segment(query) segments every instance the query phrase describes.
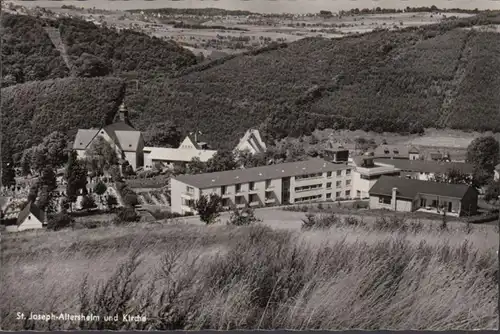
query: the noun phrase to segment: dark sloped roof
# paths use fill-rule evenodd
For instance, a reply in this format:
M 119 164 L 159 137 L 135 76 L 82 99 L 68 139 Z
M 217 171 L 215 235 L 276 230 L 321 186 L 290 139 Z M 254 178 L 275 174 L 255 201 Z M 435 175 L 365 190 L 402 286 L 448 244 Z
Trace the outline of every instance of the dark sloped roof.
M 45 214 L 44 213 L 40 208 L 30 201 L 26 206 L 19 214 L 17 220 L 17 225 L 19 226 L 23 223 L 30 213 L 34 215 L 36 218 L 42 222 L 44 221 Z
M 372 187 L 369 191 L 369 195 L 377 195 L 392 196 L 392 188 L 397 188 L 397 198 L 414 199 L 419 194 L 427 194 L 462 199 L 470 187 L 468 185 L 460 184 L 453 184 L 441 183 L 396 177 L 382 176 Z
M 454 162 L 439 162 L 427 160 L 414 160 L 396 159 L 378 158 L 374 161 L 381 163 L 391 165 L 395 167 L 404 171 L 424 172 L 429 173 L 447 173 L 451 169 L 455 169 L 465 174 L 473 174 L 473 164 Z
M 317 158 L 312 158 L 304 161 L 285 163 L 259 167 L 226 171 L 220 172 L 191 175 L 180 175 L 174 178 L 182 182 L 201 189 L 241 183 L 253 182 L 292 176 L 327 172 L 351 168 L 346 164 L 336 164 Z

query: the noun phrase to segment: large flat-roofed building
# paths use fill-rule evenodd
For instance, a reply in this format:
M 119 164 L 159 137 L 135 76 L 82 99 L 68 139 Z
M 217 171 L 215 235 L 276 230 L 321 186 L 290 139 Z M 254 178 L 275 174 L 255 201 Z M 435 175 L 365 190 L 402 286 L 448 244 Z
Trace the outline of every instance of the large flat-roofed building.
M 400 176 L 401 170 L 392 165 L 375 162 L 373 156 L 369 155 L 360 156 L 354 157 L 353 162 L 354 169 L 353 174 L 353 197 L 358 198 L 368 198 L 370 189 L 377 181 L 381 177 L 385 175 L 388 176 Z
M 251 207 L 258 207 L 316 201 L 325 201 L 351 197 L 352 182 L 351 175 L 352 167 L 346 164 L 334 164 L 318 158 L 312 158 L 304 161 L 285 163 L 259 167 L 220 172 L 191 175 L 179 175 L 171 179 L 171 211 L 183 214 L 187 212 L 195 212 L 190 206 L 203 195 L 209 195 L 214 193 L 222 197 L 224 209 Z

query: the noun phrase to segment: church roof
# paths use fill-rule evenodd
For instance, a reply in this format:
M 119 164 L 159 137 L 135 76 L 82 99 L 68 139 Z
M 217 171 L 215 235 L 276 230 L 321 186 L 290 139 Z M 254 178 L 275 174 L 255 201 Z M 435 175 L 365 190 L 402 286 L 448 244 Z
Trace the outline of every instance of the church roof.
M 76 135 L 73 145 L 73 149 L 82 150 L 86 149 L 87 147 L 90 143 L 95 137 L 98 133 L 100 129 L 79 129 Z

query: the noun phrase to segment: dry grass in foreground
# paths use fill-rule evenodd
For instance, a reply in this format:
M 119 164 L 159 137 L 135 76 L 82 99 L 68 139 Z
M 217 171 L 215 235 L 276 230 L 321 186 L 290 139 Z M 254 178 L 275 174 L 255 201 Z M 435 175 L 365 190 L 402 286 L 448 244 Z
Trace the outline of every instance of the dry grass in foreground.
M 416 230 L 380 231 L 372 227 L 340 225 L 328 230 L 295 231 L 275 230 L 261 225 L 240 227 L 145 224 L 132 226 L 51 232 L 32 232 L 9 236 L 2 244 L 3 260 L 1 294 L 1 328 L 8 330 L 33 329 L 232 329 L 421 329 L 436 330 L 459 329 L 493 329 L 498 327 L 496 306 L 498 265 L 496 260 L 497 234 L 494 228 L 474 226 L 466 232 L 461 228 L 450 228 L 443 231 L 431 226 Z M 16 312 L 92 313 L 102 316 L 119 314 L 146 315 L 146 323 L 114 322 L 35 322 L 14 320 Z

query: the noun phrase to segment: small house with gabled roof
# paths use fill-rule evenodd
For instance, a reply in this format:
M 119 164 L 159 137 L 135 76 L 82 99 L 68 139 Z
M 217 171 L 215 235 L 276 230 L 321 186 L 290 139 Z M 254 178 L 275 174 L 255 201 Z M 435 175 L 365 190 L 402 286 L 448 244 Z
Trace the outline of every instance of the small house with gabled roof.
M 21 231 L 36 229 L 42 229 L 46 221 L 46 215 L 38 206 L 31 202 L 29 202 L 19 214 L 17 218 L 16 231 L 20 232 Z

